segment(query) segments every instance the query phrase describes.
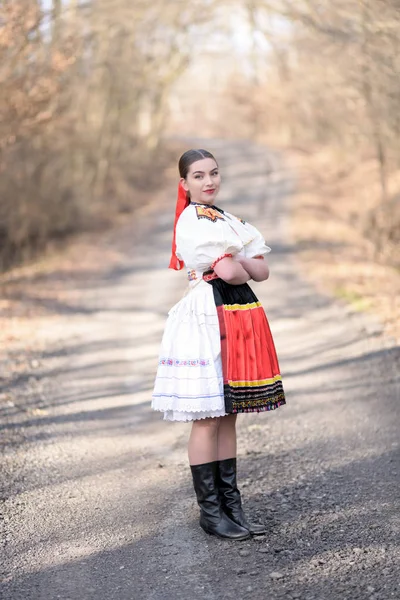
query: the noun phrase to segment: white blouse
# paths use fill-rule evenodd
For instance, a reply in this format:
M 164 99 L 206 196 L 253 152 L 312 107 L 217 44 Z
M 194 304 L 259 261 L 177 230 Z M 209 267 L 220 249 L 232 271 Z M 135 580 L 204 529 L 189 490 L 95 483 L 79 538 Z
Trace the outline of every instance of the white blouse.
M 176 254 L 180 260 L 183 260 L 187 269 L 202 273 L 212 268 L 213 264 L 226 254 L 235 255 L 239 254 L 248 258 L 253 258 L 257 256 L 264 256 L 271 251 L 260 232 L 255 227 L 227 212 L 222 213 L 206 205 L 196 204 L 190 204 L 182 213 L 177 223 L 176 230 Z

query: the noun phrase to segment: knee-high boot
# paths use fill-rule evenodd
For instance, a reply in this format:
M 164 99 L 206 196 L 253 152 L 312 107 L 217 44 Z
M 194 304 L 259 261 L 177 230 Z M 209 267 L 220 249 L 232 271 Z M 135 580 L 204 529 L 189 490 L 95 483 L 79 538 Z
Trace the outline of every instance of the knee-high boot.
M 243 527 L 249 531 L 251 535 L 262 535 L 268 530 L 262 525 L 249 523 L 246 518 L 243 511 L 241 501 L 241 496 L 237 486 L 236 462 L 236 458 L 231 458 L 219 461 L 218 460 L 217 483 L 221 501 L 221 505 L 224 511 L 232 521 Z
M 217 472 L 218 466 L 217 461 L 212 462 L 199 465 L 191 465 L 191 469 L 194 487 L 201 512 L 200 515 L 200 525 L 205 532 L 218 537 L 234 540 L 243 540 L 250 537 L 249 531 L 239 524 L 232 521 L 222 509 L 217 486 Z

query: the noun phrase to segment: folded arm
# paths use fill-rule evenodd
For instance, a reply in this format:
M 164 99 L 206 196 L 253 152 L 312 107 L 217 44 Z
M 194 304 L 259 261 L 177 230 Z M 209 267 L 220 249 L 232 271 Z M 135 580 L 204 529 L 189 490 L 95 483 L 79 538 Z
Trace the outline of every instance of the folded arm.
M 226 257 L 219 260 L 216 263 L 213 268 L 218 277 L 219 277 L 228 283 L 232 285 L 237 285 L 245 283 L 251 279 L 251 276 L 244 266 L 243 267 L 239 261 L 235 260 L 231 257 Z
M 259 282 L 263 281 L 268 279 L 269 275 L 269 269 L 268 265 L 263 256 L 258 256 L 260 257 L 250 258 L 238 257 L 237 261 L 245 270 L 254 281 Z

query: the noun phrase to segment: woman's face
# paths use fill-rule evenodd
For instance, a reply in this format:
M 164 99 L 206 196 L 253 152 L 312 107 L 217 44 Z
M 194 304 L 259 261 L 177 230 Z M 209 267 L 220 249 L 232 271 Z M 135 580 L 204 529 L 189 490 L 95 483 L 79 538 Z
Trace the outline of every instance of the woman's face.
M 192 202 L 197 202 L 212 205 L 219 191 L 221 181 L 218 166 L 214 160 L 210 158 L 204 158 L 191 164 L 186 179 L 181 178 L 181 183 L 185 190 L 190 192 L 190 198 Z

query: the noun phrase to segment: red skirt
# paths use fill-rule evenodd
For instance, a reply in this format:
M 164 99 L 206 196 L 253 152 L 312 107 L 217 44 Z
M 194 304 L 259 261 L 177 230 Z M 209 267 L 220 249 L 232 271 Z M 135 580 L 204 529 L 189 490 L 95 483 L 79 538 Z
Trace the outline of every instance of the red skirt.
M 262 306 L 248 284 L 231 285 L 218 278 L 207 282 L 213 287 L 220 328 L 222 365 L 224 380 L 225 409 L 227 413 L 259 412 L 273 410 L 286 403 L 275 347 L 266 315 Z

